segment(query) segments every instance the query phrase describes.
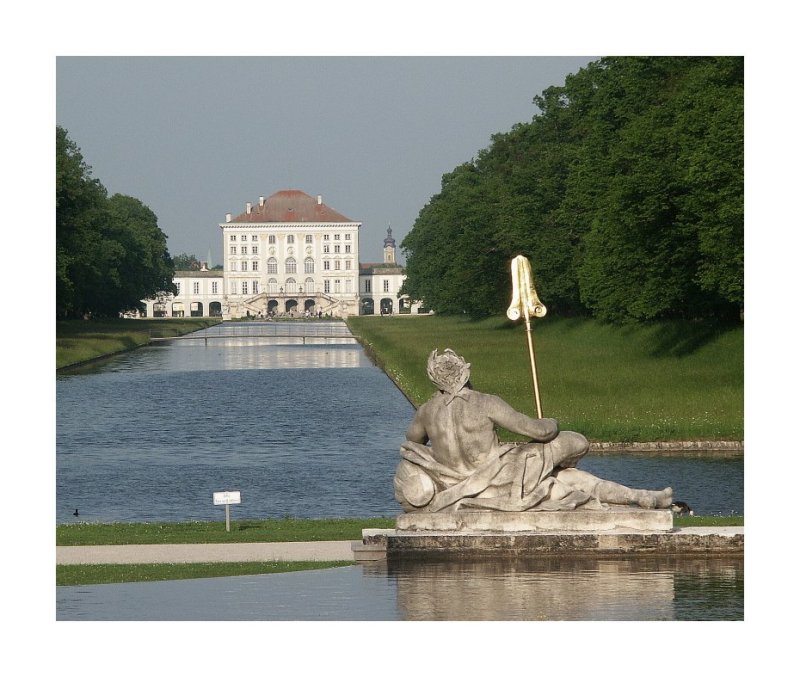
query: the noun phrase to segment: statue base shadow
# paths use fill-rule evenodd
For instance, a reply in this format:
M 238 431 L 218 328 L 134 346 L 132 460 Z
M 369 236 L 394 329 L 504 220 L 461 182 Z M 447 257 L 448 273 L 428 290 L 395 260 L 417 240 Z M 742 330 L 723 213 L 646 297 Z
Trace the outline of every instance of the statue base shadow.
M 744 529 L 736 527 L 674 528 L 672 510 L 648 510 L 631 507 L 614 506 L 602 511 L 595 510 L 506 512 L 464 511 L 432 513 L 412 512 L 397 516 L 396 529 L 364 529 L 361 542 L 353 545 L 355 560 L 362 562 L 384 559 L 421 559 L 552 557 L 592 556 L 601 558 L 616 557 L 676 555 L 709 556 L 742 556 L 744 547 Z

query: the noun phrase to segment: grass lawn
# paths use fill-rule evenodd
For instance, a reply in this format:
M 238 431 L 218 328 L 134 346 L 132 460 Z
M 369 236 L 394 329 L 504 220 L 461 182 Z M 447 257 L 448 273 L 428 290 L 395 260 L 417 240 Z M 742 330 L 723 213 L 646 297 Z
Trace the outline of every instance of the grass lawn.
M 155 581 L 278 573 L 323 569 L 354 565 L 351 561 L 320 562 L 316 561 L 306 562 L 259 562 L 148 564 L 56 565 L 56 584 L 62 586 Z
M 743 440 L 744 329 L 740 327 L 723 329 L 697 322 L 665 322 L 633 327 L 617 327 L 586 319 L 561 319 L 548 317 L 533 321 L 533 336 L 544 416 L 558 418 L 562 428 L 580 431 L 591 440 L 614 442 L 697 440 Z M 417 406 L 425 401 L 435 392 L 425 372 L 428 353 L 450 347 L 472 364 L 472 383 L 477 390 L 497 394 L 523 413 L 536 416 L 524 323 L 514 324 L 499 316 L 477 322 L 458 317 L 420 316 L 393 317 L 363 316 L 348 318 L 348 325 L 377 363 Z
M 220 320 L 208 318 L 156 318 L 146 319 L 73 320 L 56 322 L 56 368 L 61 368 L 145 345 L 153 338 L 160 338 L 178 336 L 218 324 Z
M 286 518 L 263 520 L 235 520 L 231 522 L 231 531 L 226 533 L 224 521 L 206 522 L 160 523 L 87 523 L 58 525 L 56 529 L 56 545 L 115 545 L 119 544 L 200 543 L 285 542 L 300 542 L 350 540 L 360 540 L 362 528 L 394 528 L 394 518 L 348 518 L 309 520 Z

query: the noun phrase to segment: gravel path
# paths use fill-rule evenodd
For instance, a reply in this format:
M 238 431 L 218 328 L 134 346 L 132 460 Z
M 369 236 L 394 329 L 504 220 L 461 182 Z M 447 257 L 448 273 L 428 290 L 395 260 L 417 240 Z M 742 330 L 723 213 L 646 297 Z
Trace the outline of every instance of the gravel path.
M 218 544 L 167 544 L 80 546 L 56 546 L 56 564 L 117 564 L 227 562 L 276 561 L 354 561 L 352 541 L 321 541 L 314 542 L 250 543 Z

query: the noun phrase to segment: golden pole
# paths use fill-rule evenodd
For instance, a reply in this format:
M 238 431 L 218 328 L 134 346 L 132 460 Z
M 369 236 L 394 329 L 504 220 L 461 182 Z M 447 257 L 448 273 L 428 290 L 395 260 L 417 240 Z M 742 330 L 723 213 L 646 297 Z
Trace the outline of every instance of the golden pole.
M 511 262 L 512 288 L 512 300 L 506 314 L 514 322 L 524 315 L 526 327 L 527 340 L 530 360 L 536 410 L 539 418 L 543 417 L 535 359 L 535 355 L 530 320 L 531 316 L 542 318 L 546 313 L 546 308 L 539 299 L 533 284 L 531 268 L 528 259 L 521 255 L 514 258 Z

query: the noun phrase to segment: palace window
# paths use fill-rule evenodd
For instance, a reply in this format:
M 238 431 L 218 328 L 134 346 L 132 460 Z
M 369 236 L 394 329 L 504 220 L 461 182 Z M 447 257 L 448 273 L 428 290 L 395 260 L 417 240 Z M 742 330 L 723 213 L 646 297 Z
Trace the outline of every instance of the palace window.
M 271 244 L 275 244 L 276 242 L 276 236 L 274 235 L 269 235 L 268 238 L 268 243 Z
M 258 281 L 253 281 L 252 284 L 252 288 L 253 294 L 258 294 L 258 290 L 259 284 L 258 286 Z
M 306 278 L 304 285 L 305 285 L 305 291 L 310 294 L 313 294 L 315 290 L 315 287 L 313 278 Z
M 340 270 L 341 266 L 341 263 L 339 259 L 335 260 L 334 266 L 335 270 Z
M 346 270 L 351 270 L 351 259 L 350 261 L 349 259 L 345 261 L 345 266 Z
M 324 283 L 324 292 L 326 293 L 330 293 L 330 280 L 325 280 Z
M 323 236 L 323 240 L 325 241 L 329 241 L 330 239 L 330 235 L 328 234 L 324 234 Z
M 340 240 L 340 234 L 335 234 L 334 236 L 334 240 Z
M 237 284 L 235 281 L 231 281 L 230 286 L 231 295 L 232 294 L 236 294 L 237 292 Z
M 247 247 L 245 246 L 241 246 L 241 251 L 239 252 L 243 255 L 246 255 L 247 253 Z
M 235 255 L 237 252 L 236 246 L 231 246 L 230 249 L 230 253 L 231 255 Z
M 291 235 L 291 234 L 287 236 L 287 244 L 294 244 L 294 235 Z
M 251 270 L 255 272 L 259 271 L 258 270 L 258 261 L 252 261 L 251 264 Z
M 390 281 L 388 280 L 384 280 L 383 283 L 383 291 L 385 292 L 389 292 L 390 290 Z
M 176 295 L 179 296 L 181 292 L 181 284 L 180 282 L 176 282 L 176 286 L 177 290 Z
M 295 259 L 290 257 L 286 260 L 285 265 L 285 272 L 288 274 L 292 274 L 296 273 L 296 263 Z
M 341 293 L 341 281 L 337 279 L 334 283 L 334 292 L 337 294 Z
M 276 279 L 270 278 L 267 283 L 268 293 L 272 294 L 276 294 L 278 291 L 278 283 Z
M 323 263 L 323 269 L 327 271 L 328 270 L 330 270 L 330 261 L 328 260 L 324 260 Z
M 254 234 L 251 237 L 251 241 L 256 241 L 258 240 L 258 236 Z
M 217 294 L 218 292 L 218 282 L 215 281 L 211 283 L 211 290 L 212 294 Z
M 196 295 L 200 293 L 200 283 L 198 282 L 193 282 L 193 295 L 194 293 Z
M 248 293 L 248 283 L 247 281 L 243 281 L 242 284 L 242 293 L 243 295 L 247 295 Z
M 314 273 L 314 258 L 309 257 L 304 260 L 304 273 Z
M 246 261 L 242 261 L 241 264 L 241 270 L 244 272 L 246 272 L 248 268 L 248 262 Z
M 345 293 L 349 294 L 352 293 L 352 280 L 348 278 L 345 282 Z
M 346 234 L 345 235 L 345 240 L 349 240 L 351 239 L 351 235 L 348 233 Z
M 372 289 L 371 281 L 370 279 L 366 279 L 364 289 L 365 293 L 371 293 Z
M 308 234 L 306 235 L 305 236 L 305 242 L 308 243 L 312 243 L 312 235 Z
M 267 274 L 277 274 L 278 270 L 278 266 L 277 261 L 273 256 L 267 262 Z
M 349 245 L 345 245 L 345 253 L 351 253 L 351 245 L 347 244 Z
M 258 246 L 256 245 L 252 245 L 251 248 L 251 252 L 253 255 L 257 255 L 258 253 Z
M 324 245 L 323 246 L 323 253 L 330 253 L 330 245 L 326 244 Z
M 230 235 L 230 240 L 231 242 L 235 242 L 237 240 L 237 236 L 235 234 L 231 234 L 233 235 Z
M 340 245 L 334 245 L 334 253 L 340 253 Z
M 292 294 L 297 292 L 296 280 L 293 278 L 288 278 L 286 281 L 286 292 Z

